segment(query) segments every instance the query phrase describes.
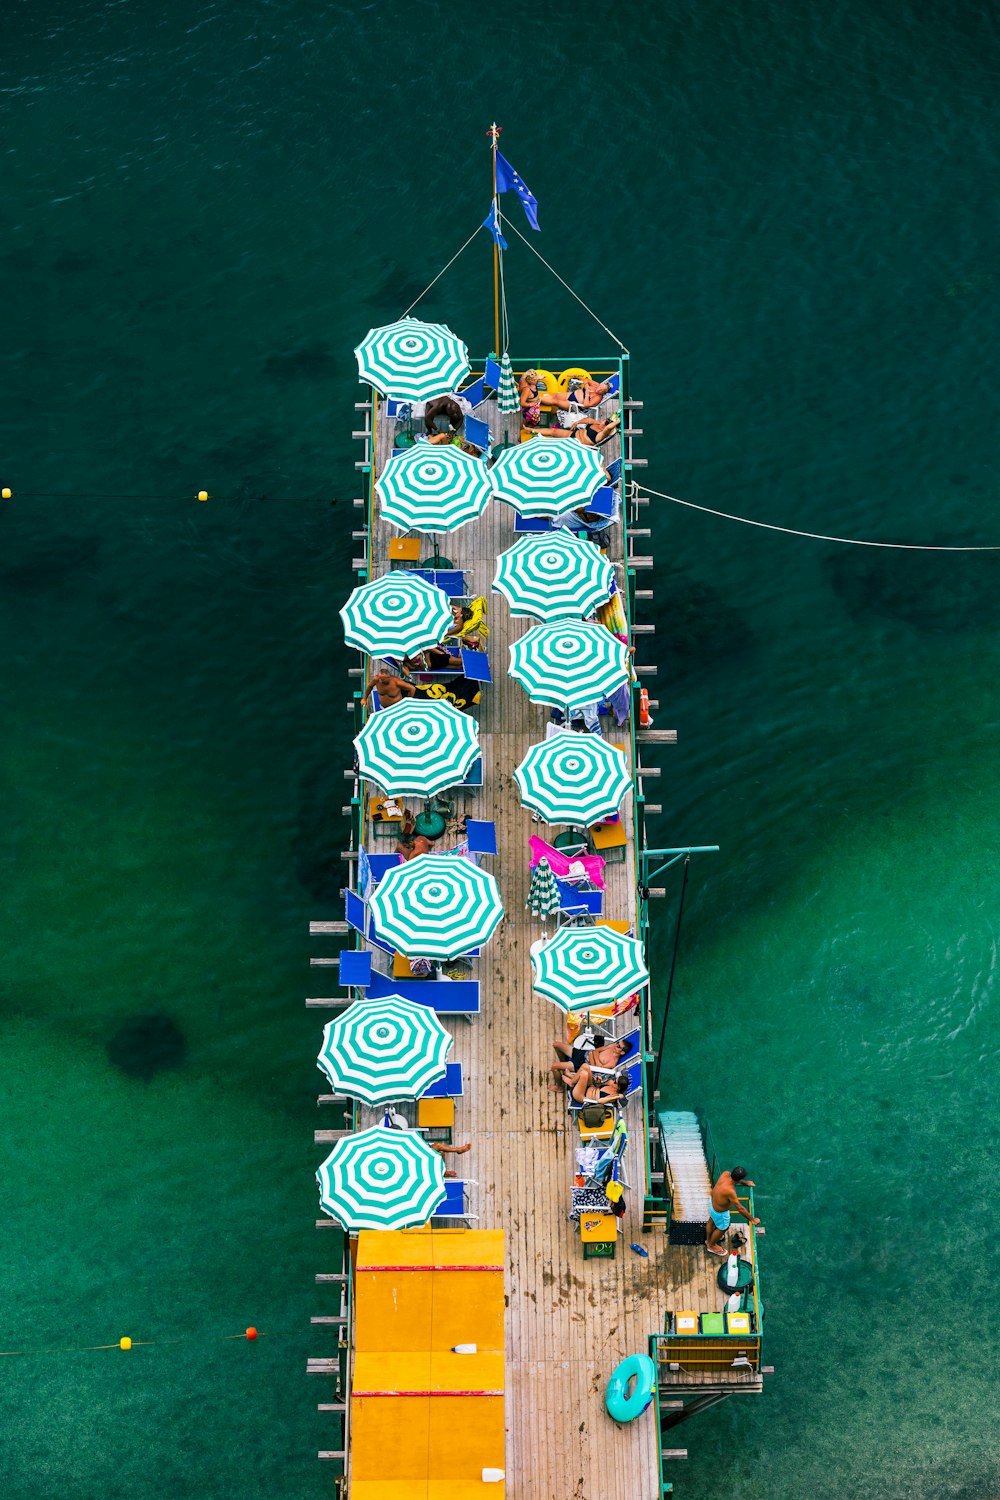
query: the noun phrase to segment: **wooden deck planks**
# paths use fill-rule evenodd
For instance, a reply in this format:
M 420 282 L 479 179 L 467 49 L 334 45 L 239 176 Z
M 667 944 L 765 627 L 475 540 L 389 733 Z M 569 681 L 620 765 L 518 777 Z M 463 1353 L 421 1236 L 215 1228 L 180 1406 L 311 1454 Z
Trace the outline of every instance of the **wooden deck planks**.
M 469 594 L 487 596 L 492 686 L 484 686 L 479 716 L 485 785 L 455 798 L 458 810 L 496 821 L 499 855 L 481 862 L 498 876 L 506 920 L 475 966 L 481 989 L 481 1014 L 470 1026 L 455 1021 L 453 1058 L 463 1063 L 466 1096 L 457 1103 L 454 1141 L 471 1141 L 471 1152 L 448 1163 L 477 1184 L 470 1205 L 482 1228 L 504 1228 L 507 1261 L 506 1386 L 506 1493 L 511 1500 L 651 1500 L 658 1496 L 658 1435 L 649 1417 L 620 1428 L 606 1416 L 603 1393 L 610 1370 L 627 1354 L 646 1350 L 648 1334 L 662 1329 L 667 1307 L 719 1308 L 713 1279 L 718 1266 L 700 1251 L 669 1246 L 662 1233 L 641 1234 L 644 1182 L 642 1102 L 630 1100 L 626 1117 L 632 1135 L 625 1169 L 632 1185 L 615 1259 L 584 1262 L 576 1226 L 567 1220 L 576 1136 L 562 1097 L 546 1089 L 552 1042 L 565 1025 L 560 1009 L 532 991 L 529 947 L 542 930 L 525 912 L 529 875 L 528 837 L 537 828 L 521 805 L 511 774 L 530 744 L 543 737 L 549 710 L 531 705 L 521 687 L 506 675 L 508 645 L 527 628 L 490 589 L 496 555 L 515 540 L 513 511 L 493 503 L 480 523 L 440 539 L 442 552 L 467 572 Z M 624 864 L 606 866 L 605 914 L 636 921 L 635 862 L 631 841 Z M 386 571 L 390 530 L 377 521 L 369 543 L 371 577 Z M 376 473 L 389 457 L 391 437 L 387 424 L 378 422 Z M 617 527 L 615 551 L 620 580 L 623 527 Z M 648 1260 L 629 1251 L 632 1240 L 649 1250 Z M 628 745 L 629 727 L 606 736 Z M 376 967 L 389 968 L 386 955 L 375 954 Z M 607 458 L 618 456 L 617 438 Z

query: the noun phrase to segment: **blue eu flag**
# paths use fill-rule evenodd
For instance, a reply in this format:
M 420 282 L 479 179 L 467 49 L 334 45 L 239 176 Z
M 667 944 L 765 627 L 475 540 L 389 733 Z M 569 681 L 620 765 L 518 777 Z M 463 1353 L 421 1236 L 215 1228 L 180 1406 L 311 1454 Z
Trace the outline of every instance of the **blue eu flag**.
M 523 180 L 502 155 L 496 152 L 496 183 L 498 192 L 515 191 L 520 199 L 530 225 L 534 230 L 540 230 L 537 218 L 537 201 Z
M 482 226 L 488 229 L 498 247 L 503 250 L 508 249 L 507 244 L 500 231 L 498 209 L 494 199 Z

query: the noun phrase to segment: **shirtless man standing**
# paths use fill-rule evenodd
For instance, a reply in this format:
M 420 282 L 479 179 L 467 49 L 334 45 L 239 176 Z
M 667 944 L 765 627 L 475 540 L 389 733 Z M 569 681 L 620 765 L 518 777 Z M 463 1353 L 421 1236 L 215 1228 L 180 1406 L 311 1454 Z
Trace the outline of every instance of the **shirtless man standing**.
M 395 706 L 403 697 L 412 697 L 415 693 L 414 685 L 384 669 L 373 674 L 366 686 L 362 701 L 367 701 L 373 690 L 377 690 L 381 707 Z
M 738 1166 L 721 1173 L 712 1190 L 710 1204 L 710 1218 L 706 1224 L 706 1251 L 721 1258 L 725 1257 L 727 1252 L 721 1245 L 721 1241 L 731 1222 L 731 1214 L 736 1213 L 756 1226 L 760 1224 L 759 1218 L 753 1217 L 742 1205 L 737 1195 L 737 1184 L 754 1187 L 754 1182 L 746 1176 L 745 1168 Z

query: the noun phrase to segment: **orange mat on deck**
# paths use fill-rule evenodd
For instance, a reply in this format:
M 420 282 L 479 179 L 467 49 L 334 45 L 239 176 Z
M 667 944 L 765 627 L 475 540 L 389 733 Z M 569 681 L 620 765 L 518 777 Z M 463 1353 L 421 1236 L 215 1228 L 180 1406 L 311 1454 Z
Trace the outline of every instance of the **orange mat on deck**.
M 475 1495 L 503 1497 L 505 1483 L 484 1481 L 483 1472 L 504 1467 L 503 1231 L 422 1229 L 411 1231 L 364 1231 L 359 1234 L 354 1270 L 354 1363 L 351 1394 L 350 1491 L 355 1500 L 411 1497 L 415 1500 L 466 1500 Z M 474 1346 L 474 1351 L 456 1353 L 456 1346 Z

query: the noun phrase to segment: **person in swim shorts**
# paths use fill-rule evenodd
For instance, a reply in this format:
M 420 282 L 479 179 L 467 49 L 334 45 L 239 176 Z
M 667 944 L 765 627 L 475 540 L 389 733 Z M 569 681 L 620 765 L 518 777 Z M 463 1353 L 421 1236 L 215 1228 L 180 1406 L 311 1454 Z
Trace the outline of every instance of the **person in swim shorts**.
M 727 1252 L 721 1244 L 723 1237 L 730 1226 L 732 1213 L 737 1214 L 757 1226 L 760 1222 L 759 1218 L 753 1217 L 742 1205 L 737 1194 L 737 1184 L 753 1187 L 755 1183 L 747 1177 L 745 1168 L 737 1166 L 729 1171 L 721 1173 L 712 1190 L 710 1204 L 710 1217 L 706 1224 L 706 1251 L 721 1258 L 725 1257 Z

